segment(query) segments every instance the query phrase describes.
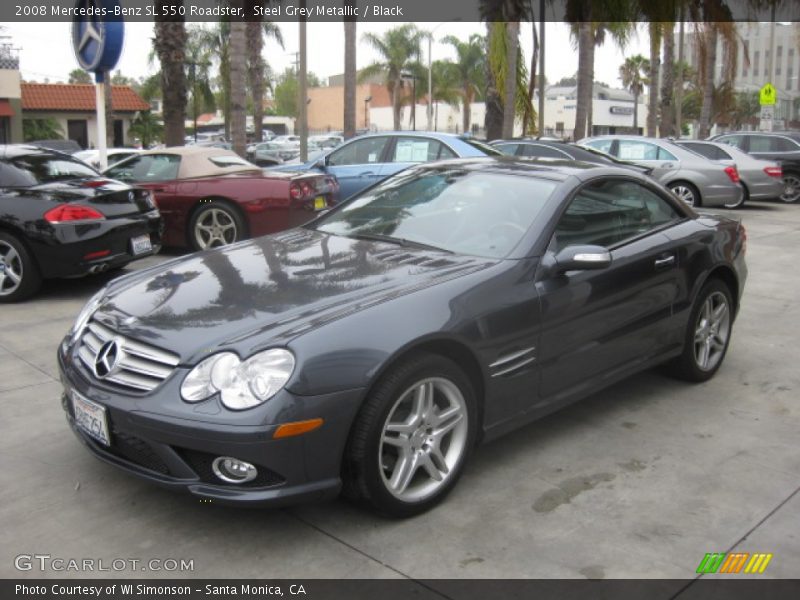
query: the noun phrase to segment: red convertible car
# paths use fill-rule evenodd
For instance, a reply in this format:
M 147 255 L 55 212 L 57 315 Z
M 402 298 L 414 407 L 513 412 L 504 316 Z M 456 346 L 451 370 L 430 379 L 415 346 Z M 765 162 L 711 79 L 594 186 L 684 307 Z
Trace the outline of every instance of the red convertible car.
M 104 171 L 104 176 L 152 190 L 165 224 L 164 245 L 187 246 L 197 250 L 226 245 L 245 238 L 268 234 L 301 225 L 332 204 L 338 185 L 333 176 L 316 173 L 265 172 L 228 149 L 210 147 L 187 146 L 147 151 L 118 163 Z

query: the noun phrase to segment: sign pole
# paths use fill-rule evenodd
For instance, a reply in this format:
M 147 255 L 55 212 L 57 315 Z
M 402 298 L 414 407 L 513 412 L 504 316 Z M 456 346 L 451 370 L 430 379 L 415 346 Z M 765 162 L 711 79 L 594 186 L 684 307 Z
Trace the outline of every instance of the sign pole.
M 107 168 L 107 144 L 106 121 L 105 92 L 105 83 L 101 72 L 96 73 L 96 113 L 97 125 L 96 129 L 98 138 L 97 143 L 97 148 L 99 152 L 99 163 L 101 172 Z

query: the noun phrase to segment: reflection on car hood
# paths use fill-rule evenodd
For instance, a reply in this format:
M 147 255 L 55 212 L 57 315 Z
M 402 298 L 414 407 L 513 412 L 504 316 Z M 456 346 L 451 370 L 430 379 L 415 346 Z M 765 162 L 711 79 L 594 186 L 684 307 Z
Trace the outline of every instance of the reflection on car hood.
M 200 357 L 224 347 L 237 349 L 245 356 L 268 345 L 284 343 L 297 335 L 382 302 L 491 265 L 494 261 L 384 243 L 333 236 L 305 229 L 295 229 L 243 242 L 229 247 L 191 255 L 116 280 L 111 285 L 108 299 L 95 314 L 96 319 L 122 334 L 177 353 L 184 363 L 191 364 Z

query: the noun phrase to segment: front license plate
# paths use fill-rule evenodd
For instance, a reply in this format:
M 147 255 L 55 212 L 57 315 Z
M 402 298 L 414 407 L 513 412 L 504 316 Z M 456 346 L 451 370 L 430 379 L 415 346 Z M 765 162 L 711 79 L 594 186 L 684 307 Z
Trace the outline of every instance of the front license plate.
M 149 234 L 144 234 L 146 235 L 137 236 L 131 239 L 132 254 L 137 255 L 144 254 L 152 251 L 152 246 Z
M 87 434 L 104 445 L 110 446 L 110 439 L 106 415 L 106 408 L 84 397 L 77 392 L 73 390 L 70 393 L 76 425 Z
M 324 197 L 323 196 L 319 196 L 315 198 L 314 203 L 314 210 L 322 210 L 328 207 Z

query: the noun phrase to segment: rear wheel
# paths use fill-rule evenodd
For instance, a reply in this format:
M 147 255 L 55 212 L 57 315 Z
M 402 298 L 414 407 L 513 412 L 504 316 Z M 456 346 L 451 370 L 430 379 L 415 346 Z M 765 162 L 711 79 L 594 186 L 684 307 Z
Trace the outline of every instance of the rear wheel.
M 783 177 L 784 186 L 784 191 L 780 198 L 783 202 L 790 203 L 797 202 L 800 197 L 800 175 L 792 172 L 784 172 Z
M 670 184 L 669 188 L 683 201 L 690 206 L 695 207 L 701 206 L 700 195 L 696 187 L 688 182 L 677 182 Z
M 739 200 L 731 203 L 724 204 L 724 207 L 730 209 L 737 209 L 743 206 L 749 198 L 749 192 L 746 186 L 742 183 L 743 192 Z
M 235 209 L 222 201 L 214 200 L 203 202 L 192 218 L 189 229 L 189 245 L 195 250 L 204 250 L 210 248 L 228 245 L 243 239 L 245 230 L 243 221 Z
M 474 443 L 477 424 L 474 393 L 470 381 L 456 364 L 442 356 L 426 353 L 417 355 L 396 365 L 384 376 L 371 393 L 357 419 L 348 442 L 346 461 L 347 469 L 345 494 L 365 501 L 378 511 L 396 517 L 408 517 L 424 512 L 439 503 L 454 486 L 462 471 Z
M 23 300 L 31 296 L 39 289 L 42 279 L 37 266 L 31 254 L 18 238 L 11 234 L 4 232 L 0 232 L 0 302 L 10 303 Z
M 673 374 L 688 381 L 701 382 L 710 379 L 721 366 L 727 351 L 732 330 L 733 316 L 731 293 L 727 285 L 717 279 L 713 279 L 704 285 L 697 297 L 691 311 L 686 333 L 683 353 L 672 362 L 670 366 Z

